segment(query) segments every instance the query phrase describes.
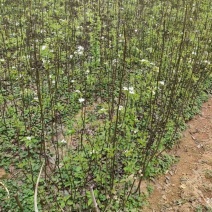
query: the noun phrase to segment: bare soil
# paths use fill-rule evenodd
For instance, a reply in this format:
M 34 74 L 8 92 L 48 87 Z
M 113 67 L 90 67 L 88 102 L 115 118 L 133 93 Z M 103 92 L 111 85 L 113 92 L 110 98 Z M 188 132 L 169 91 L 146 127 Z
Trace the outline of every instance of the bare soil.
M 141 211 L 146 212 L 196 212 L 205 211 L 207 212 L 212 211 L 212 97 L 207 101 L 209 102 L 204 103 L 200 114 L 195 116 L 192 120 L 188 122 L 188 128 L 184 133 L 179 146 L 175 148 L 170 152 L 180 159 L 175 165 L 174 164 L 166 174 L 158 177 L 153 184 L 154 190 L 148 199 L 149 205 Z

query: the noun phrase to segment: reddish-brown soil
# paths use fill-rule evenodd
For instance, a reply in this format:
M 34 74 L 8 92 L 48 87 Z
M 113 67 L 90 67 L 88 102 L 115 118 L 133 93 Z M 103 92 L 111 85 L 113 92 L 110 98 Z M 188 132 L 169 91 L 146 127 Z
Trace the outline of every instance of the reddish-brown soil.
M 204 103 L 200 114 L 195 116 L 192 120 L 188 122 L 188 127 L 180 141 L 179 147 L 177 147 L 170 152 L 178 157 L 179 161 L 174 165 L 171 168 L 166 174 L 157 178 L 153 184 L 154 190 L 149 199 L 149 205 L 141 211 L 146 212 L 192 212 L 199 211 L 197 212 L 212 211 L 212 98 L 210 98 L 208 102 Z

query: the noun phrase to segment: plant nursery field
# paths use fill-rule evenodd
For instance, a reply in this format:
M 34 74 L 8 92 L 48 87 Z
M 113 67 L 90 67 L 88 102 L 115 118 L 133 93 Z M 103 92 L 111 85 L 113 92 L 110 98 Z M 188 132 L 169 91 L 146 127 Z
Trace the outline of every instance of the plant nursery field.
M 196 114 L 212 89 L 212 0 L 87 0 L 0 0 L 0 211 L 4 212 L 29 211 L 58 212 L 120 211 L 133 212 L 141 211 L 153 189 L 149 183 L 145 193 L 142 186 L 144 181 L 151 181 L 166 171 L 179 159 L 168 153 L 178 143 L 181 133 L 186 127 L 186 122 Z

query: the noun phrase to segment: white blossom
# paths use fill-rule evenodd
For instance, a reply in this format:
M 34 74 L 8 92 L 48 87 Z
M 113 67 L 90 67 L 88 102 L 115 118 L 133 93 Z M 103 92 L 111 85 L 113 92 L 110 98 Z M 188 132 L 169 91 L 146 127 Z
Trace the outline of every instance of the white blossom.
M 44 50 L 46 49 L 46 46 L 44 44 L 41 49 Z
M 164 81 L 159 81 L 159 84 L 164 85 L 165 84 Z
M 79 98 L 79 102 L 81 103 L 85 101 L 85 99 L 83 98 Z
M 125 91 L 129 91 L 130 94 L 134 94 L 135 92 L 134 93 L 134 88 L 132 86 L 128 88 L 124 86 L 123 89 Z
M 113 65 L 117 63 L 119 61 L 117 59 L 113 59 L 112 63 Z
M 129 87 L 129 91 L 131 91 L 135 89 L 133 87 Z
M 210 64 L 210 61 L 206 60 L 204 60 L 204 63 L 209 64 Z
M 76 93 L 81 93 L 81 91 L 79 90 L 75 90 Z
M 124 107 L 121 105 L 119 105 L 119 110 L 123 110 Z
M 78 46 L 77 49 L 78 50 L 74 52 L 74 54 L 83 55 L 84 51 L 84 47 L 82 46 Z
M 89 152 L 92 156 L 93 153 L 94 155 L 95 153 L 97 151 L 93 150 Z
M 134 94 L 135 92 L 134 93 L 134 88 L 133 87 L 129 87 L 129 92 L 130 94 Z
M 80 51 L 84 51 L 84 47 L 82 46 L 78 46 L 77 50 Z
M 33 138 L 31 136 L 27 136 L 26 138 L 27 140 L 31 140 Z
M 60 142 L 60 143 L 65 144 L 68 142 L 64 139 L 63 138 Z
M 141 62 L 143 63 L 144 62 L 148 62 L 148 60 L 144 59 L 142 59 Z

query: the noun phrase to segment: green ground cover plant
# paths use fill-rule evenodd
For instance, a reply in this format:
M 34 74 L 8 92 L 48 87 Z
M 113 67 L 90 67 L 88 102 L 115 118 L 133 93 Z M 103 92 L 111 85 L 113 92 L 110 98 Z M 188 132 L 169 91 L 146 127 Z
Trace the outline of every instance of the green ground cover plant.
M 34 1 L 26 0 L 2 0 L 0 10 L 0 165 L 12 177 L 1 180 L 11 193 L 9 199 L 5 190 L 0 188 L 1 211 L 34 211 L 35 203 L 40 211 L 137 211 L 146 203 L 141 182 L 146 179 L 150 179 L 166 170 L 176 160 L 164 151 L 173 147 L 179 137 L 179 132 L 185 127 L 185 123 L 197 112 L 211 90 L 212 28 L 212 4 L 210 0 L 173 0 L 169 1 L 157 0 L 72 0 L 38 0 Z M 37 179 L 43 163 L 44 164 L 37 189 L 38 193 L 37 201 L 34 200 Z

